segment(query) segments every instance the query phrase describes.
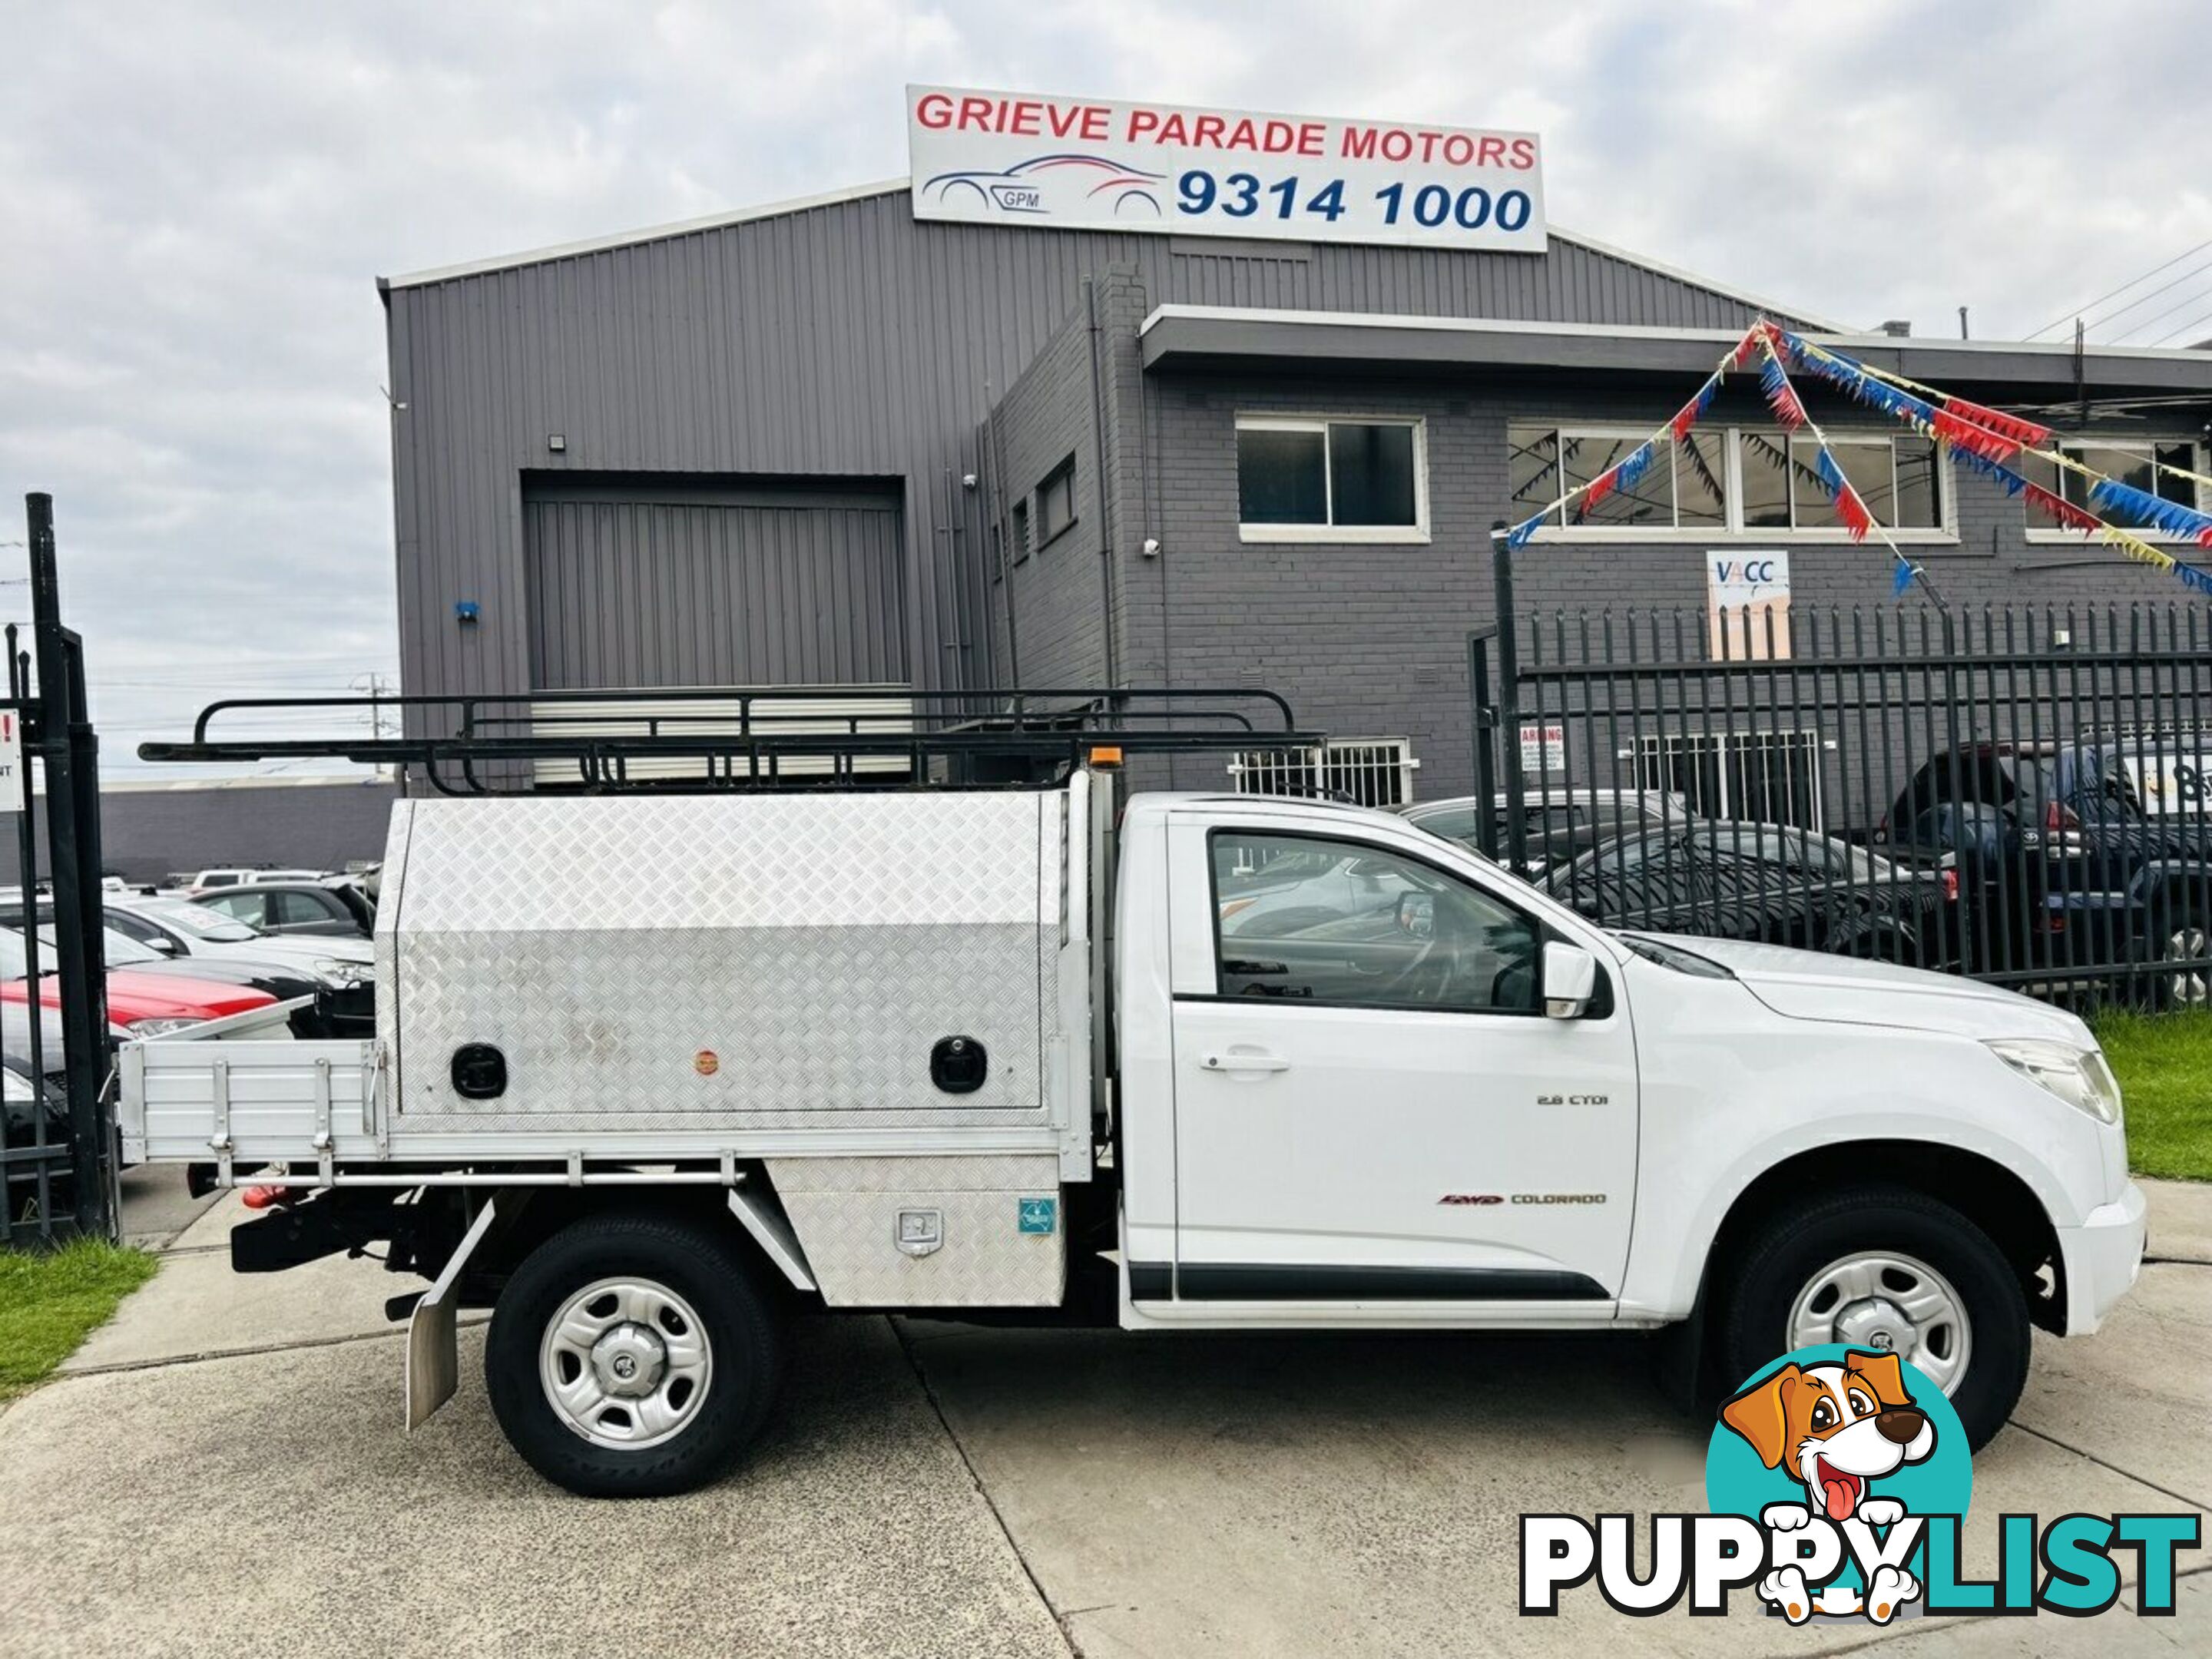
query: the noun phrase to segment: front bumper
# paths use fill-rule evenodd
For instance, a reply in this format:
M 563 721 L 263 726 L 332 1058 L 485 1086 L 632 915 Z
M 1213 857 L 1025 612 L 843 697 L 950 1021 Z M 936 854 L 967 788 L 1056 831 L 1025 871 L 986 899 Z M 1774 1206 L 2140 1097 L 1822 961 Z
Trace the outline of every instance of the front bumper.
M 2130 1181 L 2117 1200 L 2093 1209 L 2080 1226 L 2057 1229 L 2067 1299 L 2066 1335 L 2094 1334 L 2107 1313 L 2136 1283 L 2145 1250 L 2147 1202 L 2141 1188 Z

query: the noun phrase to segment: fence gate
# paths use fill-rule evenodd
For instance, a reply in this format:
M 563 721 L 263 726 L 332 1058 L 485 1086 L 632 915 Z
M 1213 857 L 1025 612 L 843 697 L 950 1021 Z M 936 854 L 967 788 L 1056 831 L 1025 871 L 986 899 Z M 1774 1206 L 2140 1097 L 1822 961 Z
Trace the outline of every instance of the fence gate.
M 2086 607 L 1794 609 L 1786 616 L 1653 611 L 1528 616 L 1470 648 L 1479 777 L 1490 768 L 1505 805 L 1482 825 L 1494 854 L 1607 924 L 1876 956 L 2049 994 L 2088 994 L 2160 1006 L 2212 1004 L 2212 611 L 2198 604 Z
M 112 1239 L 117 1236 L 116 1164 L 110 1037 L 106 1000 L 97 740 L 89 720 L 82 640 L 60 623 L 52 497 L 34 493 L 26 500 L 32 623 L 29 650 L 21 647 L 18 624 L 7 625 L 8 696 L 0 704 L 0 806 L 15 811 L 20 887 L 6 923 L 20 943 L 21 1001 L 4 1004 L 5 1131 L 0 1140 L 0 1243 L 50 1241 L 79 1233 Z M 40 886 L 51 887 L 53 921 L 39 923 Z M 41 771 L 46 788 L 34 788 L 33 774 Z

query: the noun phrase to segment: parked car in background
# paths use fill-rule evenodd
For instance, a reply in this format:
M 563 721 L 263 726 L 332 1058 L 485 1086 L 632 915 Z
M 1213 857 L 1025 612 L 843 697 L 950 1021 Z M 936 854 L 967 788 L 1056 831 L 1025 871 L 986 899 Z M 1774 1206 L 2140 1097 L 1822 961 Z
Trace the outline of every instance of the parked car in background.
M 1904 866 L 1841 841 L 1785 826 L 1695 821 L 1686 828 L 1630 835 L 1592 849 L 1540 884 L 1582 914 L 1608 927 L 1768 943 L 1936 968 L 1948 966 L 1957 887 L 1948 869 Z
M 2212 828 L 2200 806 L 2147 813 L 2136 786 L 2142 767 L 2117 749 L 2075 741 L 1988 743 L 1964 746 L 1931 757 L 1910 779 L 1875 835 L 1876 842 L 1901 858 L 1954 860 L 1966 902 L 1963 955 L 1973 971 L 2047 974 L 2055 981 L 2100 978 L 2167 1004 L 2199 1006 L 2212 1000 Z
M 204 904 L 179 898 L 155 897 L 110 897 L 106 910 L 108 925 L 167 957 L 247 958 L 273 963 L 302 965 L 341 984 L 367 976 L 374 958 L 373 944 L 364 938 L 273 936 Z
M 155 975 L 120 967 L 106 975 L 109 1027 L 116 1036 L 148 1037 L 271 1004 L 276 999 L 252 987 L 170 975 Z M 23 933 L 14 928 L 0 929 L 0 1001 L 58 1008 L 60 994 L 47 951 L 41 950 L 40 988 L 35 1000 L 27 981 L 28 955 Z
M 1686 825 L 1698 820 L 1682 793 L 1665 791 L 1577 787 L 1543 793 L 1531 788 L 1523 801 L 1524 873 L 1535 874 L 1567 862 L 1594 848 L 1632 832 Z M 1485 805 L 1479 796 L 1416 803 L 1395 809 L 1416 825 L 1480 852 L 1479 825 Z M 1495 795 L 1489 805 L 1497 860 L 1510 864 L 1510 802 L 1503 793 Z
M 204 893 L 263 881 L 318 880 L 323 872 L 315 870 L 264 866 L 229 866 L 201 869 L 184 884 L 185 895 L 194 897 Z
M 258 881 L 207 893 L 198 902 L 267 934 L 368 938 L 374 928 L 374 906 L 356 884 L 345 878 L 306 881 Z

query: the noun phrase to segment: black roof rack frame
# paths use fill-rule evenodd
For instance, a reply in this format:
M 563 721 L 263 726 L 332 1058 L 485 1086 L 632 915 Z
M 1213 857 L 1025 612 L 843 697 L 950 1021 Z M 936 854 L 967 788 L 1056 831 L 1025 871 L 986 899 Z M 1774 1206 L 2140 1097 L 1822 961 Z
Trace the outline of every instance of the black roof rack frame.
M 145 762 L 188 763 L 335 759 L 365 764 L 416 768 L 435 792 L 460 796 L 550 791 L 695 793 L 753 789 L 1036 787 L 1061 781 L 1099 748 L 1119 748 L 1126 757 L 1320 746 L 1323 734 L 1301 728 L 1283 696 L 1257 687 L 918 690 L 890 687 L 759 687 L 572 690 L 520 694 L 222 699 L 204 708 L 187 741 L 144 741 L 137 752 Z M 294 720 L 317 714 L 366 715 L 373 727 L 388 712 L 416 732 L 399 736 L 276 737 L 220 734 L 263 716 Z M 669 775 L 669 765 L 696 761 L 699 770 Z M 855 710 L 855 701 L 898 706 Z

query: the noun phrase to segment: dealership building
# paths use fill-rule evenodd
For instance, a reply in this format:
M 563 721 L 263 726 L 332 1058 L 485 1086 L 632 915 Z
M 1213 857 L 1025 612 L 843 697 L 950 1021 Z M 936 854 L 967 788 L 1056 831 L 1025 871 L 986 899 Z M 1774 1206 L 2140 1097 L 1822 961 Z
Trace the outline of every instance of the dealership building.
M 1381 801 L 1464 791 L 1472 776 L 1468 640 L 1495 623 L 1490 530 L 1523 519 L 1649 438 L 1761 315 L 1905 377 L 2051 424 L 2095 468 L 2171 491 L 2156 462 L 2203 471 L 2212 353 L 1972 341 L 1848 326 L 1547 224 L 1523 203 L 1516 234 L 1442 240 L 1284 214 L 1223 219 L 1244 175 L 1132 168 L 1109 220 L 1057 217 L 1012 164 L 932 170 L 919 148 L 914 179 L 386 280 L 404 679 L 410 694 L 794 684 L 854 687 L 856 698 L 996 686 L 1272 687 L 1343 744 L 1355 792 Z M 1888 548 L 1847 538 L 1748 373 L 1732 376 L 1691 433 L 1586 516 L 1559 510 L 1514 556 L 1519 607 L 1544 613 L 1647 605 L 1706 612 L 1717 558 L 1778 551 L 1797 605 L 1923 606 L 1924 591 L 1893 600 Z M 1875 518 L 1951 606 L 2184 599 L 2171 577 L 2030 519 L 2021 500 L 1875 412 L 1808 381 L 1802 396 Z M 1249 782 L 1264 769 L 1184 757 L 1174 781 L 1187 787 Z M 988 177 L 951 212 L 943 182 Z

